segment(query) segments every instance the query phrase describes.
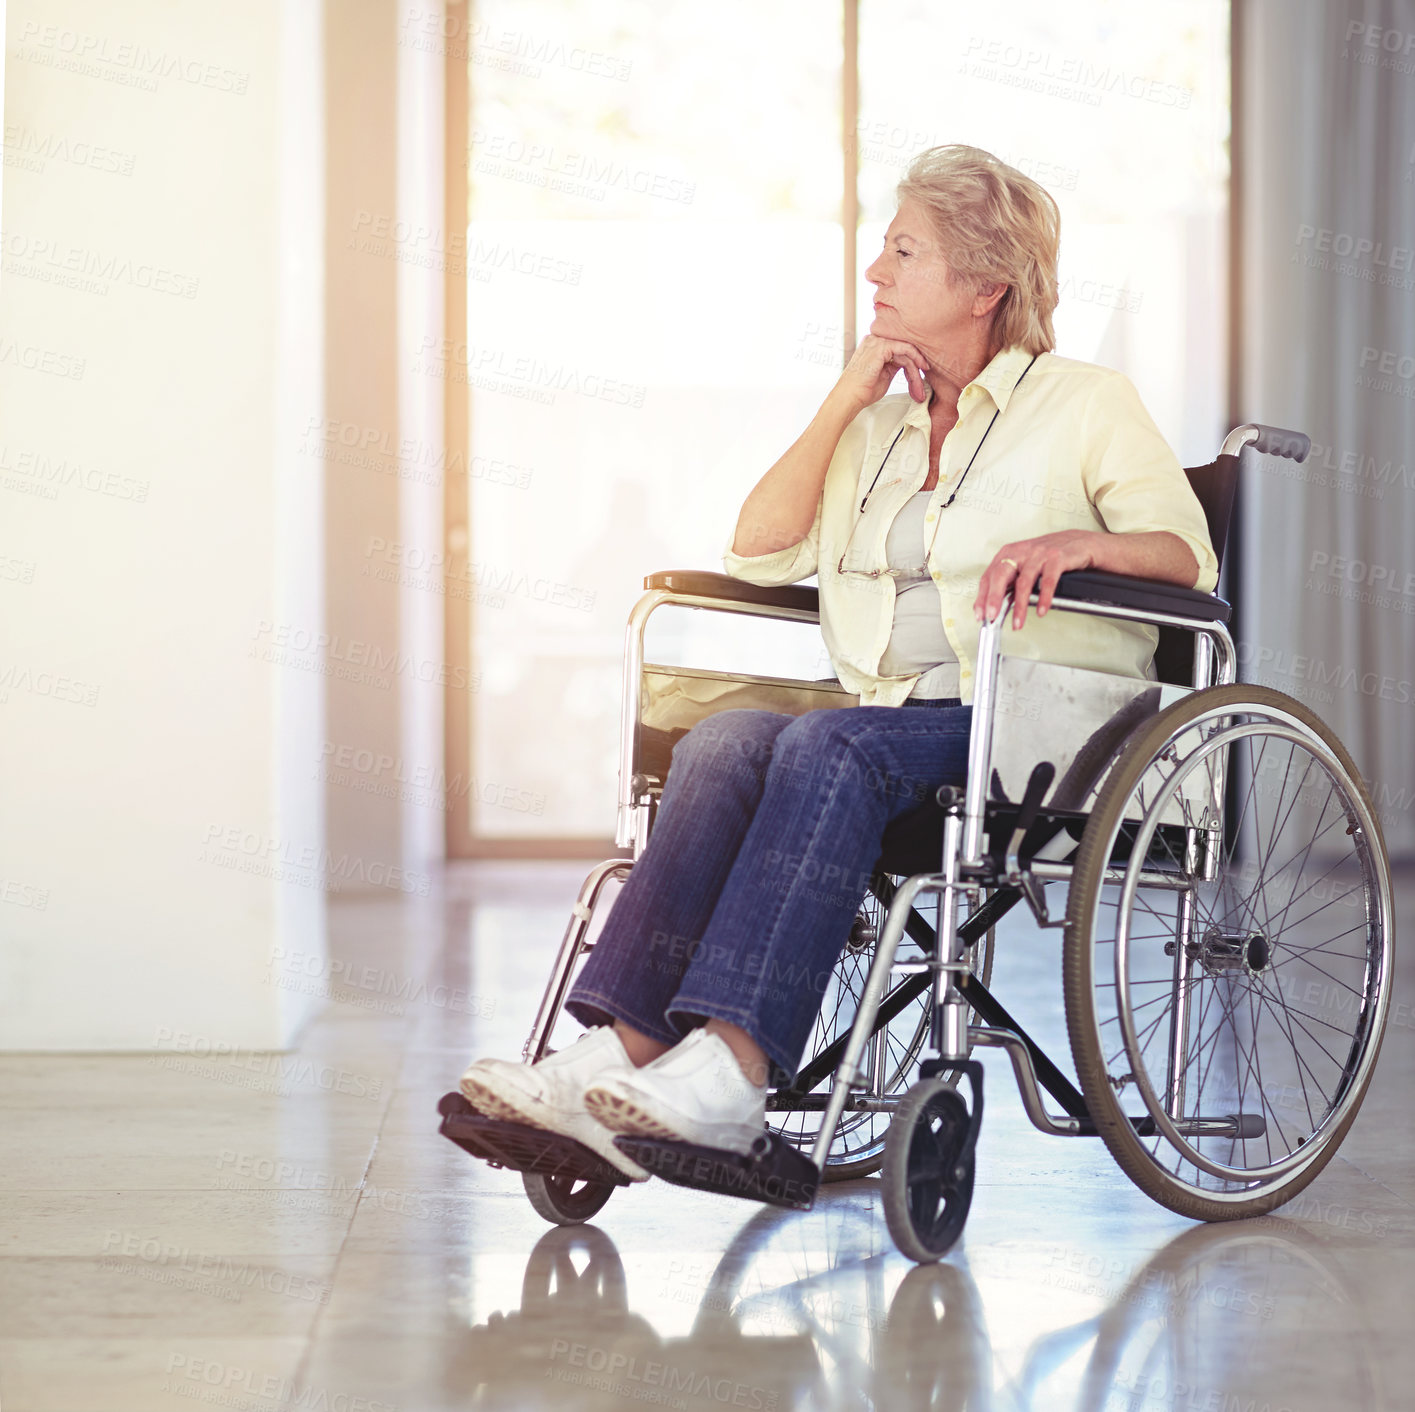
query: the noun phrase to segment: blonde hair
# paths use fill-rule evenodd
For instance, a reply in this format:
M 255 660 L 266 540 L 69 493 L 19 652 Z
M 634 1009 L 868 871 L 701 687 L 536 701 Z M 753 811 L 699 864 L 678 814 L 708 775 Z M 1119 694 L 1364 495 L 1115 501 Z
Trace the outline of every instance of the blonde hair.
M 993 281 L 1007 288 L 994 310 L 992 329 L 993 352 L 1018 344 L 1034 355 L 1055 347 L 1052 314 L 1058 303 L 1059 208 L 1043 186 L 984 150 L 956 143 L 928 149 L 915 156 L 897 187 L 898 201 L 913 200 L 926 209 L 941 243 L 953 283 L 976 287 Z

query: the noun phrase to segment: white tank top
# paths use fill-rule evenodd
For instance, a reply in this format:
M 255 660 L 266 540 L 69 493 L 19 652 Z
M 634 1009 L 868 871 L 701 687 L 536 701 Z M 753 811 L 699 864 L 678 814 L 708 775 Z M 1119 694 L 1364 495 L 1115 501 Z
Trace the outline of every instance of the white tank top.
M 896 593 L 892 634 L 878 666 L 879 675 L 893 677 L 922 674 L 909 693 L 911 697 L 932 699 L 960 696 L 960 665 L 943 631 L 941 598 L 926 565 L 925 518 L 933 490 L 916 492 L 903 506 L 892 521 L 886 540 L 886 557 L 889 568 L 898 571 L 895 580 Z

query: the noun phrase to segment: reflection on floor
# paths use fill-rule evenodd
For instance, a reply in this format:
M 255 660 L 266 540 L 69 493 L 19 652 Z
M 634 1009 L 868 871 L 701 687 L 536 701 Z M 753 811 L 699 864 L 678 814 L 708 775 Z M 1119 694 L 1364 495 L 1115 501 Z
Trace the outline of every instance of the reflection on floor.
M 484 864 L 453 869 L 441 898 L 334 900 L 335 965 L 325 977 L 272 974 L 273 983 L 320 987 L 332 1000 L 296 1055 L 0 1058 L 4 1253 L 0 1261 L 0 1405 L 8 1412 L 150 1412 L 201 1405 L 266 1412 L 435 1412 L 456 1408 L 945 1408 L 1315 1412 L 1411 1407 L 1415 1357 L 1409 1317 L 1415 1290 L 1415 1034 L 1410 963 L 1403 960 L 1375 1086 L 1340 1154 L 1299 1200 L 1264 1220 L 1201 1227 L 1162 1210 L 1129 1185 L 1096 1141 L 1047 1139 L 1026 1124 L 1002 1055 L 986 1056 L 990 1088 L 973 1209 L 963 1243 L 944 1264 L 916 1268 L 892 1248 L 872 1179 L 827 1188 L 811 1213 L 787 1213 L 653 1183 L 618 1192 L 590 1226 L 550 1228 L 528 1207 L 517 1176 L 473 1162 L 436 1133 L 435 1104 L 473 1053 L 517 1055 L 584 865 Z M 1002 938 L 994 986 L 1063 1059 L 1057 935 L 1020 925 Z M 1406 937 L 1415 886 L 1401 882 Z

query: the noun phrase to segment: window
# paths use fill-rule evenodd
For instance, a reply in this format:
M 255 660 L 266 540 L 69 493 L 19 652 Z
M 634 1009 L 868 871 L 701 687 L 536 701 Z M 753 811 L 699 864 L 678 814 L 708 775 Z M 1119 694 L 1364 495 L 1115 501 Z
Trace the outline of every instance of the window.
M 466 346 L 453 349 L 448 394 L 468 398 L 471 720 L 448 723 L 470 737 L 472 847 L 613 835 L 624 624 L 646 573 L 663 568 L 721 568 L 721 550 L 747 492 L 803 429 L 841 369 L 850 322 L 843 306 L 847 159 L 858 162 L 857 328 L 870 324 L 867 267 L 893 214 L 893 185 L 918 149 L 955 140 L 983 146 L 1035 176 L 1055 194 L 1064 214 L 1059 352 L 1126 370 L 1186 463 L 1212 456 L 1222 414 L 1227 4 L 1151 6 L 1143 26 L 1113 3 L 1012 3 L 961 13 L 920 0 L 859 0 L 857 53 L 841 9 L 810 0 L 731 0 L 711 6 L 626 0 L 477 0 L 466 47 L 468 188 Z M 648 657 L 817 677 L 831 674 L 814 630 L 663 611 L 650 624 Z M 842 138 L 842 74 L 859 74 L 858 142 L 853 153 Z
M 1059 354 L 1118 368 L 1132 378 L 1159 426 L 1186 466 L 1211 461 L 1223 434 L 1229 107 L 1227 0 L 1172 0 L 1140 9 L 1111 0 L 1019 0 L 962 10 L 921 0 L 860 0 L 860 269 L 874 259 L 894 210 L 893 188 L 912 155 L 930 146 L 962 141 L 989 150 L 1046 186 L 1061 207 L 1060 302 L 1055 318 Z M 869 287 L 860 279 L 860 328 L 869 328 Z

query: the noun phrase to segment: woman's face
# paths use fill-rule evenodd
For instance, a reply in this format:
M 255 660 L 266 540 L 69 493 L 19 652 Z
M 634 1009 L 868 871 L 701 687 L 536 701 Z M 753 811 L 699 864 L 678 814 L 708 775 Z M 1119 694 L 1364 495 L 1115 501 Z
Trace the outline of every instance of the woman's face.
M 979 333 L 986 333 L 990 318 L 977 316 L 980 308 L 985 316 L 996 301 L 948 282 L 949 268 L 924 207 L 908 200 L 901 204 L 885 235 L 884 250 L 866 271 L 866 279 L 876 286 L 875 317 L 869 332 L 877 336 L 905 340 L 944 363 L 968 354 Z

